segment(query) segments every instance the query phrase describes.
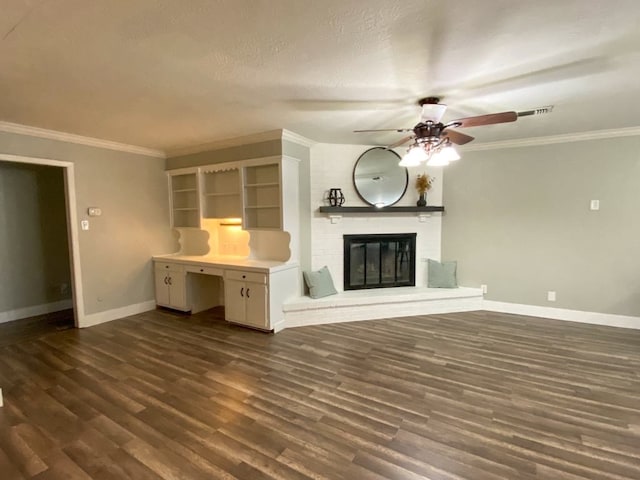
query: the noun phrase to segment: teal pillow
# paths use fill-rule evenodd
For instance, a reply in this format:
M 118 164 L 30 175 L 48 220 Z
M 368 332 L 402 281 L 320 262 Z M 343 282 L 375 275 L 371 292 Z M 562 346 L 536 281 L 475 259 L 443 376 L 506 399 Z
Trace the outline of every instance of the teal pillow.
M 457 269 L 457 262 L 453 261 L 441 262 L 430 259 L 428 259 L 428 288 L 458 288 L 456 273 Z
M 309 294 L 311 298 L 320 298 L 332 295 L 337 293 L 333 283 L 331 275 L 327 267 L 323 266 L 320 270 L 312 272 L 303 272 L 304 279 L 306 284 L 309 289 Z

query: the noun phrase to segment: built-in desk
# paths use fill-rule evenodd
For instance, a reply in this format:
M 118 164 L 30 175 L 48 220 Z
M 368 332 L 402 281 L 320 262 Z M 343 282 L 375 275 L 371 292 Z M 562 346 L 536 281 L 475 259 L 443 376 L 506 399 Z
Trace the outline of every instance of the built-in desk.
M 284 323 L 283 302 L 299 294 L 299 280 L 298 265 L 273 261 L 252 260 L 244 257 L 167 255 L 153 257 L 155 268 L 156 305 L 183 311 L 198 312 L 221 305 L 225 305 L 225 317 L 227 321 L 264 330 L 279 330 Z

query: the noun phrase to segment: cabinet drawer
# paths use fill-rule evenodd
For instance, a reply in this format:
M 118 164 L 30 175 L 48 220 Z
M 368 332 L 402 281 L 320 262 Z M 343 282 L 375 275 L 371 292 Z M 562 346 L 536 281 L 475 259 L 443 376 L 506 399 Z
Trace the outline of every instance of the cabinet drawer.
M 225 278 L 232 280 L 244 281 L 249 282 L 265 284 L 267 283 L 267 275 L 263 273 L 253 272 L 240 271 L 236 270 L 225 270 Z
M 191 265 L 186 265 L 186 272 L 204 274 L 206 275 L 223 276 L 224 270 L 220 268 L 216 267 L 197 266 Z
M 156 271 L 169 271 L 180 272 L 184 271 L 184 265 L 178 263 L 168 262 L 155 262 L 155 267 Z

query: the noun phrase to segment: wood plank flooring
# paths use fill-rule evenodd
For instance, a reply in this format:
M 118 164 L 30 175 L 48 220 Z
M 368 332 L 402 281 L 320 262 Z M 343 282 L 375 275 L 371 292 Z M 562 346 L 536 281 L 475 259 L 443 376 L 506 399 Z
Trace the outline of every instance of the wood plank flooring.
M 217 309 L 190 317 L 159 310 L 83 330 L 66 330 L 0 347 L 0 380 L 6 404 L 0 411 L 0 479 L 27 479 L 374 479 L 495 480 L 499 479 L 608 480 L 640 479 L 640 331 L 603 327 L 483 312 L 400 318 L 288 329 L 274 336 L 226 324 Z

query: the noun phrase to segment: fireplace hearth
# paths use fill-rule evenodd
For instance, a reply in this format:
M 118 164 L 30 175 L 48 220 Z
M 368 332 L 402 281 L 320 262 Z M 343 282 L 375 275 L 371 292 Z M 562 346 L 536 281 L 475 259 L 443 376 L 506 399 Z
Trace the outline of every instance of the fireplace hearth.
M 344 290 L 399 287 L 404 286 L 415 286 L 415 255 L 416 233 L 402 233 L 400 234 L 382 234 L 344 235 Z

